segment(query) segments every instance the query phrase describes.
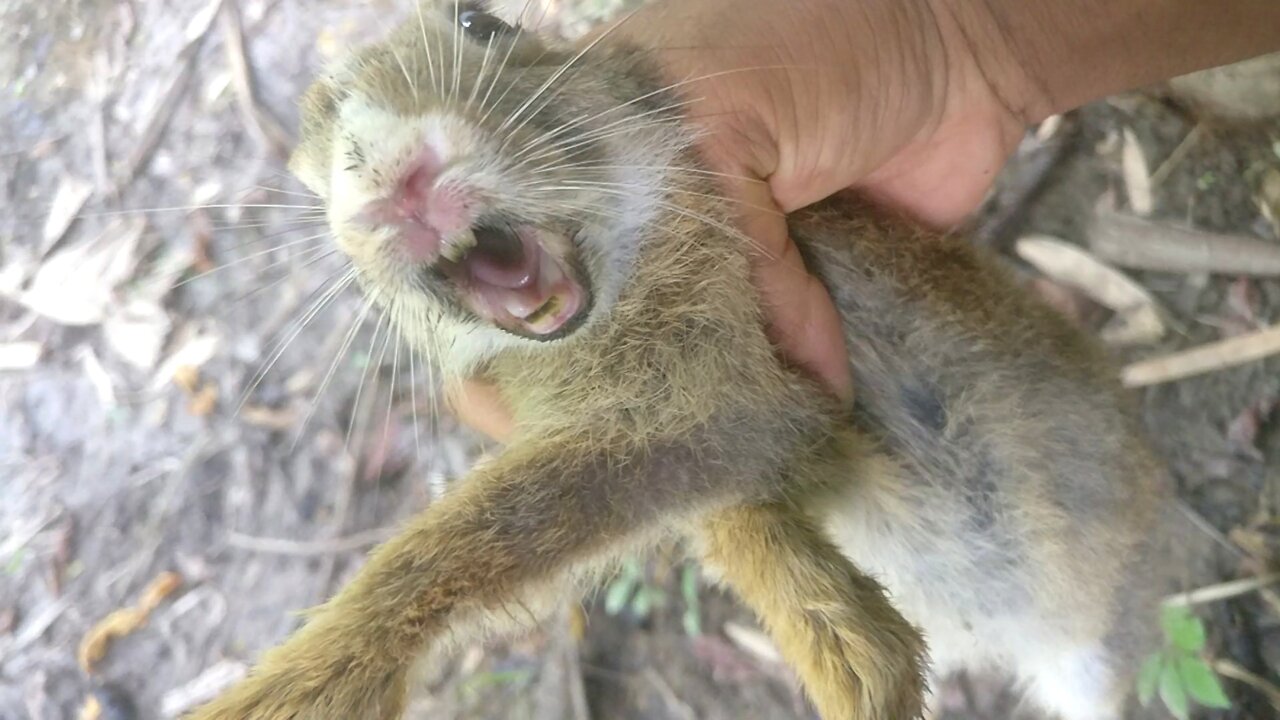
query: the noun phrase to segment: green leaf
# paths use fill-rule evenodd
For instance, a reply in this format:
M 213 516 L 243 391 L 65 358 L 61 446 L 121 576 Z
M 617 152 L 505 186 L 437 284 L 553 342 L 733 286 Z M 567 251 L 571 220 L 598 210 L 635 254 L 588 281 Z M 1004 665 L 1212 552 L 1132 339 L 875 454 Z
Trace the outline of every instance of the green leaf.
M 1148 657 L 1144 662 L 1138 675 L 1137 682 L 1138 697 L 1143 707 L 1147 707 L 1155 696 L 1159 683 L 1163 666 L 1162 657 L 1158 652 Z
M 1175 661 L 1165 664 L 1160 677 L 1159 693 L 1162 700 L 1171 713 L 1180 720 L 1189 720 L 1189 705 L 1187 695 Z
M 625 606 L 632 595 L 637 584 L 636 579 L 628 574 L 623 574 L 608 586 L 605 599 L 605 611 L 611 616 L 617 615 Z
M 1219 709 L 1227 709 L 1231 707 L 1230 701 L 1226 695 L 1217 676 L 1209 666 L 1204 661 L 1197 657 L 1184 657 L 1178 659 L 1178 667 L 1185 688 L 1192 699 L 1204 706 Z
M 700 608 L 700 597 L 698 591 L 698 581 L 699 573 L 696 565 L 690 564 L 682 568 L 681 587 L 682 595 L 686 608 L 682 617 L 683 626 L 687 635 L 695 637 L 701 635 Z
M 1162 624 L 1167 641 L 1176 647 L 1191 653 L 1196 653 L 1203 649 L 1206 639 L 1206 632 L 1202 621 L 1184 607 L 1173 606 L 1164 608 L 1162 615 Z
M 26 555 L 25 548 L 20 548 L 12 554 L 6 563 L 3 572 L 7 575 L 15 575 L 22 568 Z
M 637 618 L 642 619 L 647 618 L 652 609 L 653 603 L 652 593 L 646 588 L 636 593 L 633 599 L 631 608 L 633 613 Z
M 697 637 L 701 635 L 701 623 L 700 614 L 693 608 L 686 608 L 682 616 L 682 623 L 684 631 L 688 636 Z

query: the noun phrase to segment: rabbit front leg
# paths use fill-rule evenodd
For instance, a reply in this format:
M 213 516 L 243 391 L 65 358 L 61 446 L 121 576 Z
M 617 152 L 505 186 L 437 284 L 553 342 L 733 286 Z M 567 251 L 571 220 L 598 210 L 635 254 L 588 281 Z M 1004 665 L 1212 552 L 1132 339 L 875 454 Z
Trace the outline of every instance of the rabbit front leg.
M 763 492 L 746 474 L 760 458 L 705 442 L 671 441 L 583 452 L 580 433 L 566 433 L 561 439 L 514 446 L 487 465 L 481 466 L 374 553 L 356 578 L 331 600 L 311 613 L 308 623 L 282 645 L 266 653 L 247 679 L 192 715 L 192 720 L 389 720 L 400 717 L 404 707 L 408 669 L 423 652 L 456 641 L 508 630 L 530 611 L 549 610 L 572 577 L 606 568 L 614 558 L 701 514 Z

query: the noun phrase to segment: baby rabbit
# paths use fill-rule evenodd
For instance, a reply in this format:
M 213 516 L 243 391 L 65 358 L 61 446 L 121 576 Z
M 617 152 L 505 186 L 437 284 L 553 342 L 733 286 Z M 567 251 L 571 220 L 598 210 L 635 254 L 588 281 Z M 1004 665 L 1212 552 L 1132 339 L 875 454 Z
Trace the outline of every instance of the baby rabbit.
M 193 715 L 199 720 L 388 720 L 402 713 L 410 667 L 423 653 L 500 632 L 551 610 L 569 587 L 593 580 L 615 560 L 672 533 L 690 537 L 705 563 L 760 616 L 825 719 L 914 719 L 924 710 L 926 676 L 967 668 L 1000 668 L 1024 682 L 1029 699 L 1065 720 L 1119 719 L 1152 616 L 1149 539 L 1160 504 L 1160 471 L 1124 404 L 1114 370 L 1090 341 L 1014 285 L 993 263 L 958 238 L 934 235 L 848 199 L 834 199 L 789 217 L 790 233 L 839 306 L 857 389 L 857 402 L 842 405 L 776 357 L 749 279 L 749 244 L 731 225 L 734 209 L 694 152 L 678 94 L 642 50 L 598 38 L 574 48 L 555 49 L 470 3 L 428 2 L 386 41 L 354 53 L 316 82 L 303 99 L 302 139 L 290 169 L 325 202 L 332 233 L 370 299 L 385 309 L 398 332 L 454 379 L 477 374 L 495 383 L 515 414 L 518 430 L 504 453 L 480 466 L 373 554 L 359 575 L 237 686 Z

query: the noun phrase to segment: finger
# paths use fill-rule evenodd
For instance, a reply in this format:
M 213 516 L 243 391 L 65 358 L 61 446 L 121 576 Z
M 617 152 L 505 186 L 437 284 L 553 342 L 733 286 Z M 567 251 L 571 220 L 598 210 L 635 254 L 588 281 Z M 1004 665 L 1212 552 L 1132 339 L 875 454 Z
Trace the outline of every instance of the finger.
M 1016 149 L 1023 136 L 1023 128 L 1015 122 L 1002 122 L 999 117 L 984 114 L 953 121 L 948 127 L 941 129 L 927 142 L 910 147 L 860 181 L 856 187 L 864 197 L 903 212 L 926 224 L 941 229 L 950 228 L 967 217 L 980 205 L 1006 161 Z
M 789 237 L 785 217 L 780 214 L 753 210 L 749 206 L 768 207 L 773 204 L 767 186 L 745 183 L 735 192 L 744 198 L 745 211 L 740 221 L 744 231 L 759 246 L 752 251 L 753 279 L 766 312 L 771 337 L 788 360 L 813 375 L 838 397 L 847 401 L 853 397 L 853 385 L 840 317 L 825 287 L 807 270 L 798 249 Z
M 514 431 L 514 421 L 509 409 L 494 385 L 472 380 L 467 380 L 456 384 L 450 383 L 446 389 L 446 402 L 450 409 L 460 421 L 469 427 L 499 442 L 507 442 Z

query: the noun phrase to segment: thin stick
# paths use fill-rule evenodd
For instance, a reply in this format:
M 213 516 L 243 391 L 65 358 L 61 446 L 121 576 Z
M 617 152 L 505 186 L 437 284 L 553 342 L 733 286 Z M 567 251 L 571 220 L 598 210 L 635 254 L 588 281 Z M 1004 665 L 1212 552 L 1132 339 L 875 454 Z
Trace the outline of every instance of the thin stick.
M 230 546 L 259 553 L 298 557 L 311 557 L 346 553 L 376 545 L 393 537 L 397 531 L 393 528 L 378 528 L 331 539 L 312 541 L 302 541 L 278 538 L 250 536 L 232 531 L 228 532 L 227 541 Z
M 1164 599 L 1163 604 L 1169 607 L 1179 606 L 1186 607 L 1225 600 L 1255 591 L 1280 581 L 1280 572 L 1273 572 L 1254 577 L 1240 579 L 1202 587 L 1191 591 L 1170 595 Z
M 1256 675 L 1232 661 L 1226 660 L 1217 660 L 1212 663 L 1213 670 L 1223 676 L 1243 683 L 1253 688 L 1266 697 L 1269 702 L 1275 709 L 1280 710 L 1280 689 L 1263 678 Z
M 1280 324 L 1245 335 L 1207 344 L 1161 357 L 1130 364 L 1122 370 L 1122 382 L 1128 387 L 1142 387 L 1171 381 L 1240 365 L 1267 357 L 1280 352 Z
M 117 194 L 136 177 L 137 173 L 143 168 L 164 135 L 169 122 L 186 90 L 190 77 L 194 70 L 196 56 L 213 26 L 224 0 L 212 0 L 193 21 L 189 28 L 188 40 L 174 61 L 178 67 L 148 120 L 137 144 L 117 173 L 111 194 Z
M 1183 139 L 1179 144 L 1151 175 L 1150 183 L 1153 188 L 1161 185 L 1170 173 L 1174 169 L 1183 161 L 1188 153 L 1198 142 L 1203 130 L 1203 124 L 1197 124 Z
M 1270 277 L 1280 276 L 1280 249 L 1273 243 L 1246 236 L 1209 232 L 1104 210 L 1098 212 L 1090 232 L 1089 247 L 1097 256 L 1111 264 L 1127 268 L 1166 272 L 1195 273 L 1206 272 L 1219 274 Z
M 227 0 L 220 11 L 219 23 L 238 106 L 242 119 L 261 144 L 278 157 L 285 158 L 292 141 L 288 132 L 261 105 L 257 100 L 252 73 L 246 52 L 239 8 L 235 0 Z

